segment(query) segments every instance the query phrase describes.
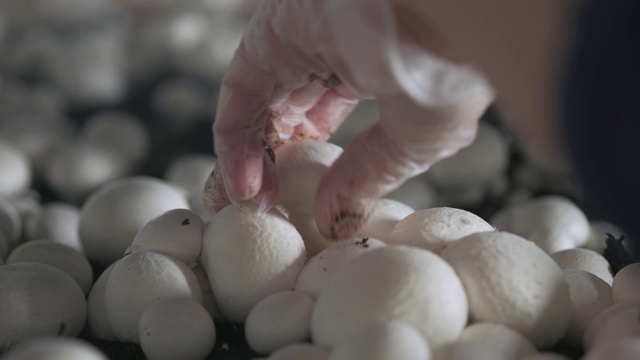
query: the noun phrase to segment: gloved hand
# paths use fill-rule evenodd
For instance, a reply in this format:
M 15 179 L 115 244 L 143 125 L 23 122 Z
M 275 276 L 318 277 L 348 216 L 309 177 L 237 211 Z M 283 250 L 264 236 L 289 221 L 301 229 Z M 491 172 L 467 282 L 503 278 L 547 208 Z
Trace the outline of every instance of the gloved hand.
M 354 139 L 321 180 L 316 196 L 315 211 L 317 225 L 323 235 L 332 239 L 346 238 L 355 233 L 368 217 L 373 199 L 385 195 L 409 178 L 425 171 L 435 162 L 453 154 L 473 140 L 479 118 L 493 98 L 493 92 L 482 76 L 472 68 L 452 62 L 453 57 L 435 32 L 424 33 L 425 23 L 416 28 L 411 21 L 400 23 L 388 0 L 264 0 L 256 11 L 234 56 L 223 82 L 214 129 L 214 141 L 218 164 L 205 188 L 204 203 L 215 212 L 231 202 L 264 211 L 277 202 L 277 185 L 273 169 L 272 149 L 286 142 L 304 139 L 326 140 L 361 98 L 373 98 L 379 103 L 380 121 Z

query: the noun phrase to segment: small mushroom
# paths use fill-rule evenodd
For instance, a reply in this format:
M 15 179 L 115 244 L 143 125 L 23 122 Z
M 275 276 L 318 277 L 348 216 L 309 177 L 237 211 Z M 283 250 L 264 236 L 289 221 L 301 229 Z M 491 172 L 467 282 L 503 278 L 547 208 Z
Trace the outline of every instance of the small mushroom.
M 113 269 L 118 262 L 118 260 L 107 267 L 100 275 L 90 290 L 87 300 L 87 327 L 91 335 L 98 339 L 108 341 L 113 341 L 117 340 L 107 319 L 105 308 L 105 289 L 107 281 Z
M 540 348 L 548 347 L 556 343 L 564 334 L 569 323 L 571 304 L 569 290 L 561 269 L 547 254 L 534 244 L 516 235 L 504 232 L 492 231 L 471 234 L 448 247 L 441 255 L 455 270 L 464 285 L 469 302 L 471 318 L 475 320 L 503 324 L 521 333 Z
M 16 148 L 4 140 L 0 139 L 0 175 L 0 198 L 10 197 L 18 195 L 26 191 L 31 184 L 32 178 L 32 169 L 28 158 Z
M 216 159 L 213 155 L 199 154 L 188 154 L 180 157 L 173 161 L 167 169 L 164 175 L 165 180 L 176 187 L 183 189 L 186 193 L 188 198 L 195 198 L 201 201 L 202 193 L 206 182 L 210 174 L 216 163 Z
M 263 213 L 230 205 L 216 214 L 205 230 L 203 239 L 202 262 L 207 272 L 219 311 L 229 320 L 243 323 L 251 309 L 261 300 L 271 294 L 286 290 L 292 290 L 299 272 L 306 260 L 306 253 L 302 239 L 292 224 L 276 210 Z
M 312 310 L 314 305 L 314 300 L 304 293 L 292 291 L 283 291 L 268 296 L 255 305 L 248 314 L 245 324 L 245 335 L 250 348 L 258 353 L 266 355 L 286 345 L 307 340 L 310 335 L 310 326 Z
M 581 248 L 576 248 L 574 249 L 568 249 L 556 252 L 551 254 L 552 259 L 556 262 L 561 269 L 572 269 L 583 270 L 593 274 L 604 280 L 607 284 L 611 285 L 613 281 L 613 277 L 609 263 L 603 256 L 592 250 Z
M 353 360 L 357 359 L 378 360 L 402 359 L 405 360 L 427 360 L 431 358 L 431 350 L 429 345 L 425 340 L 421 333 L 405 322 L 399 321 L 388 321 L 374 324 L 348 338 L 341 341 L 334 347 L 329 357 L 329 360 Z
M 201 251 L 204 227 L 204 224 L 200 216 L 188 209 L 173 209 L 153 219 L 143 226 L 134 238 L 132 244 L 125 253 L 134 253 L 142 251 L 154 251 L 169 255 L 183 262 L 192 268 L 198 263 Z
M 312 257 L 304 266 L 300 272 L 296 281 L 295 290 L 302 292 L 316 299 L 342 267 L 355 258 L 360 255 L 375 249 L 386 246 L 386 244 L 378 240 L 369 238 L 350 239 L 346 244 L 337 244 L 326 249 Z
M 613 280 L 612 289 L 613 302 L 617 303 L 628 302 L 640 302 L 640 263 L 633 263 L 622 268 L 616 275 Z
M 491 231 L 495 229 L 480 217 L 470 212 L 460 209 L 445 207 L 435 208 L 420 210 L 409 215 L 400 221 L 392 230 L 388 243 L 414 246 L 429 250 L 439 254 L 452 244 L 464 237 L 471 234 L 479 232 Z
M 341 341 L 358 333 L 377 322 L 394 320 L 405 321 L 419 331 L 429 344 L 434 348 L 455 340 L 466 326 L 468 314 L 468 303 L 462 284 L 452 267 L 441 258 L 433 253 L 419 248 L 403 246 L 390 246 L 379 248 L 361 255 L 346 264 L 334 277 L 317 299 L 312 318 L 311 331 L 314 343 L 325 346 L 335 346 Z
M 118 180 L 108 183 L 89 197 L 82 206 L 80 214 L 79 233 L 86 255 L 90 260 L 100 265 L 105 266 L 122 257 L 126 249 L 130 246 L 138 231 L 148 222 L 154 218 L 170 210 L 178 208 L 189 208 L 184 196 L 172 186 L 163 181 L 147 177 L 132 177 Z
M 160 299 L 174 297 L 191 297 L 200 304 L 202 300 L 202 294 L 196 276 L 185 264 L 169 256 L 154 252 L 140 252 L 125 257 L 114 267 L 106 282 L 104 298 L 107 319 L 116 337 L 121 341 L 139 343 L 138 328 L 141 315 L 148 305 Z
M 569 200 L 559 196 L 545 196 L 504 208 L 494 215 L 490 223 L 500 230 L 510 232 L 525 238 L 533 242 L 548 253 L 553 253 L 558 251 L 582 246 L 586 244 L 591 233 L 588 219 L 579 207 Z
M 213 349 L 216 339 L 216 330 L 212 318 L 200 303 L 189 297 L 173 297 L 159 300 L 146 307 L 140 318 L 138 329 L 138 334 L 143 352 L 149 360 L 196 359 L 205 359 Z
M 383 199 L 376 200 L 373 207 L 372 206 L 371 214 L 360 230 L 358 235 L 361 237 L 366 237 L 378 239 L 382 241 L 388 241 L 395 226 L 404 218 L 415 212 L 414 208 L 396 200 L 381 198 Z
M 0 333 L 0 351 L 5 351 L 15 342 L 20 342 L 34 337 L 67 335 L 76 336 L 81 332 L 85 324 L 87 307 L 84 294 L 77 282 L 60 269 L 46 264 L 29 262 L 9 265 L 0 266 Z
M 93 345 L 85 341 L 76 338 L 64 337 L 42 337 L 22 343 L 14 350 L 12 349 L 3 356 L 3 360 L 108 360 L 107 356 Z
M 14 249 L 6 260 L 6 264 L 13 264 L 27 262 L 34 262 L 47 264 L 59 268 L 73 278 L 79 285 L 85 294 L 89 294 L 93 281 L 93 271 L 91 265 L 85 256 L 76 250 L 65 245 L 47 240 L 33 240 L 25 243 Z
M 80 209 L 73 205 L 64 203 L 54 203 L 45 204 L 39 213 L 33 217 L 28 228 L 29 238 L 34 239 L 45 239 L 68 246 L 80 252 L 85 252 L 79 237 L 78 228 L 80 216 Z
M 611 288 L 605 281 L 593 274 L 585 271 L 573 269 L 562 270 L 565 278 L 568 283 L 572 305 L 571 310 L 571 315 L 568 328 L 563 339 L 566 344 L 577 348 L 581 347 L 584 334 L 590 322 L 600 313 L 609 307 L 613 304 L 611 292 Z

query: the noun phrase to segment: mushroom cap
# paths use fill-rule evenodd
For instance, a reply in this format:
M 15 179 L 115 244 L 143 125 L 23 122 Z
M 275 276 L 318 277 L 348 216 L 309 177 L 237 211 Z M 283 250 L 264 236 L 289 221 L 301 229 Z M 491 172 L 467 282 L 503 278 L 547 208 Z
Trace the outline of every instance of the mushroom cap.
M 82 206 L 80 215 L 79 234 L 87 256 L 93 262 L 105 266 L 122 257 L 126 250 L 131 244 L 138 231 L 148 222 L 154 218 L 170 210 L 178 208 L 188 208 L 187 201 L 181 193 L 170 185 L 163 181 L 147 177 L 132 177 L 111 182 L 92 194 Z
M 302 359 L 309 360 L 327 360 L 329 355 L 329 350 L 320 346 L 307 343 L 294 343 L 286 346 L 278 350 L 269 356 L 268 360 L 298 360 Z
M 333 245 L 336 241 L 329 240 L 321 234 L 316 223 L 314 213 L 306 213 L 292 212 L 288 214 L 288 221 L 291 222 L 299 233 L 303 240 L 308 256 L 314 256 L 325 249 Z
M 173 209 L 151 220 L 140 229 L 133 240 L 132 245 L 128 248 L 127 253 L 133 253 L 143 251 L 154 251 L 169 255 L 183 262 L 191 267 L 195 266 L 200 256 L 203 238 L 204 224 L 200 216 L 188 209 Z
M 293 141 L 280 146 L 275 149 L 276 161 L 276 174 L 279 188 L 287 191 L 280 191 L 278 202 L 289 212 L 313 213 L 313 206 L 317 189 L 322 177 L 327 170 L 343 151 L 341 147 L 330 143 L 310 140 Z
M 48 185 L 54 190 L 56 194 L 66 201 L 73 203 L 81 203 L 94 191 L 107 182 L 126 176 L 129 171 L 129 166 L 124 159 L 111 149 L 107 149 L 90 143 L 82 142 L 73 142 L 59 146 L 52 154 L 44 170 L 44 176 Z
M 326 249 L 309 259 L 300 272 L 296 281 L 295 290 L 302 292 L 310 296 L 316 300 L 320 294 L 328 285 L 331 280 L 340 269 L 356 257 L 372 250 L 385 246 L 386 244 L 378 240 L 369 238 L 365 241 L 364 239 L 352 239 L 347 243 L 336 244 Z
M 204 359 L 214 348 L 216 336 L 216 330 L 213 320 L 205 309 L 200 303 L 189 297 L 175 297 L 158 300 L 146 307 L 141 316 L 138 329 L 141 347 L 146 357 L 150 360 L 193 359 Z
M 138 118 L 132 114 L 121 111 L 104 111 L 91 116 L 80 130 L 79 138 L 86 142 L 108 149 L 117 153 L 130 164 L 134 164 L 143 160 L 147 157 L 150 149 L 150 139 L 149 132 L 145 124 Z
M 395 359 L 412 360 L 427 360 L 431 358 L 431 350 L 421 333 L 405 322 L 392 320 L 385 322 L 375 323 L 350 337 L 339 342 L 333 349 L 328 360 L 351 360 L 356 359 L 379 360 Z
M 516 235 L 503 232 L 493 231 L 472 234 L 458 241 L 446 249 L 442 254 L 443 258 L 448 261 L 462 280 L 470 305 L 470 315 L 475 320 L 503 324 L 521 333 L 539 347 L 551 346 L 563 336 L 569 322 L 571 303 L 568 286 L 564 279 L 562 271 L 548 255 L 534 244 Z
M 416 328 L 434 348 L 456 339 L 462 331 L 467 322 L 468 306 L 462 283 L 450 265 L 433 253 L 418 248 L 403 246 L 389 246 L 373 250 L 357 257 L 345 265 L 334 277 L 317 299 L 312 318 L 312 338 L 316 344 L 332 346 L 377 322 L 395 320 L 405 321 Z
M 108 360 L 107 356 L 101 352 L 98 348 L 87 342 L 76 338 L 64 337 L 44 337 L 23 343 L 14 350 L 11 350 L 3 356 L 3 360 Z
M 510 328 L 500 324 L 479 322 L 472 324 L 465 328 L 456 342 L 456 344 L 464 344 L 471 347 L 482 348 L 488 348 L 495 351 L 495 360 L 502 359 L 517 359 L 537 352 L 537 350 L 531 342 L 521 334 Z
M 248 314 L 245 324 L 245 335 L 250 348 L 260 354 L 268 354 L 286 345 L 307 340 L 310 335 L 310 326 L 312 310 L 314 305 L 314 300 L 304 293 L 292 291 L 283 291 L 268 296 L 255 305 Z
M 449 246 L 464 237 L 474 233 L 491 231 L 495 228 L 478 216 L 472 213 L 461 209 L 446 207 L 438 207 L 429 209 L 419 210 L 403 218 L 392 230 L 388 243 L 414 246 L 429 250 L 439 254 Z
M 621 360 L 635 360 L 640 358 L 640 341 L 636 338 L 627 337 L 627 338 L 616 339 L 602 344 L 587 352 L 581 360 L 608 360 L 612 359 Z
M 117 340 L 107 319 L 105 307 L 105 290 L 107 281 L 114 267 L 120 261 L 116 261 L 107 267 L 100 275 L 93 285 L 89 293 L 87 300 L 87 327 L 92 336 L 98 339 L 108 341 L 113 341 Z
M 8 197 L 17 195 L 27 190 L 31 184 L 32 178 L 32 169 L 28 158 L 16 148 L 0 138 L 0 175 L 0 198 Z
M 604 280 L 607 284 L 611 285 L 613 281 L 613 277 L 609 263 L 603 256 L 592 250 L 581 248 L 576 248 L 574 249 L 568 249 L 559 251 L 551 254 L 552 259 L 556 262 L 561 269 L 574 269 L 586 271 L 595 275 Z
M 44 239 L 66 245 L 80 252 L 85 252 L 80 239 L 78 229 L 80 218 L 80 209 L 73 205 L 64 203 L 48 203 L 43 206 L 39 214 L 34 216 L 33 220 L 30 224 L 29 236 L 33 239 Z
M 637 335 L 640 331 L 640 324 L 638 321 L 638 315 L 640 312 L 640 302 L 626 302 L 612 305 L 595 316 L 586 329 L 584 333 L 583 343 L 585 351 L 589 352 L 593 349 L 601 347 L 604 344 L 625 338 L 631 338 L 637 342 Z
M 632 301 L 636 302 L 640 302 L 640 263 L 633 263 L 622 268 L 616 275 L 613 280 L 612 287 L 612 298 L 615 303 L 628 302 Z
M 76 281 L 60 269 L 49 265 L 30 262 L 0 266 L 0 333 L 0 351 L 7 350 L 13 341 L 18 342 L 31 338 L 48 335 L 52 336 L 63 335 L 75 336 L 79 334 L 84 326 L 86 318 L 86 303 L 84 294 Z
M 84 255 L 76 250 L 65 245 L 48 240 L 33 240 L 25 243 L 14 249 L 6 260 L 6 264 L 13 264 L 27 262 L 34 262 L 47 264 L 58 268 L 62 270 L 74 279 L 79 285 L 85 294 L 88 294 L 93 283 L 93 270 L 90 263 Z
M 582 270 L 570 269 L 565 269 L 563 274 L 568 284 L 572 303 L 571 316 L 568 328 L 564 337 L 564 341 L 568 344 L 580 349 L 584 334 L 590 322 L 600 313 L 609 307 L 613 304 L 611 287 L 605 281 L 593 274 Z
M 306 255 L 303 241 L 296 229 L 285 217 L 276 210 L 262 213 L 229 205 L 217 213 L 205 229 L 203 241 L 202 262 L 207 272 L 219 311 L 229 320 L 243 323 L 252 308 L 261 300 L 271 294 L 286 290 L 292 290 L 299 272 L 306 260 Z
M 169 183 L 184 190 L 190 198 L 196 197 L 200 200 L 206 182 L 216 163 L 216 159 L 213 155 L 199 154 L 188 154 L 180 157 L 173 161 L 166 170 L 164 177 Z
M 587 218 L 580 208 L 568 199 L 555 195 L 541 197 L 506 207 L 494 215 L 490 222 L 499 230 L 510 232 L 525 238 L 533 242 L 548 253 L 553 253 L 558 251 L 585 245 L 589 238 L 591 232 L 589 223 Z
M 414 208 L 396 200 L 383 198 L 376 200 L 372 208 L 370 216 L 359 231 L 359 237 L 367 237 L 381 240 L 382 241 L 388 241 L 395 226 L 404 218 L 415 212 Z
M 172 297 L 190 297 L 200 303 L 202 302 L 202 295 L 196 275 L 183 263 L 169 256 L 154 252 L 140 252 L 126 256 L 116 264 L 107 280 L 104 297 L 107 319 L 116 337 L 121 341 L 139 343 L 138 328 L 140 318 L 145 308 L 152 303 L 160 299 Z

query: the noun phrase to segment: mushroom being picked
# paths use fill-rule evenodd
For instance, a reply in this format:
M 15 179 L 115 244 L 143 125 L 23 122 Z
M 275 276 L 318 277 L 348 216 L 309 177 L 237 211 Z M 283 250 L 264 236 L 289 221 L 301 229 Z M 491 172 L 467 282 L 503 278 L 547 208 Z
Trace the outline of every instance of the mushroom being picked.
M 173 209 L 151 220 L 140 229 L 133 240 L 132 245 L 126 250 L 125 254 L 134 253 L 142 251 L 154 251 L 169 255 L 183 262 L 191 267 L 196 265 L 200 257 L 204 227 L 204 223 L 200 217 L 192 211 L 187 209 Z
M 589 223 L 587 218 L 580 208 L 568 199 L 558 196 L 545 196 L 504 208 L 494 215 L 490 223 L 500 230 L 510 232 L 525 238 L 533 242 L 549 254 L 562 250 L 579 247 L 586 244 L 591 232 Z
M 160 180 L 147 177 L 130 177 L 111 182 L 92 194 L 81 207 L 79 230 L 80 237 L 87 257 L 92 261 L 100 265 L 105 266 L 122 257 L 140 229 L 148 222 L 154 218 L 170 210 L 178 208 L 188 208 L 187 202 L 183 194 L 172 186 Z
M 491 231 L 495 229 L 480 217 L 470 212 L 460 209 L 445 207 L 439 207 L 417 211 L 401 220 L 392 230 L 388 243 L 414 246 L 429 250 L 439 254 L 449 246 L 465 236 L 479 232 Z
M 464 285 L 469 302 L 471 318 L 475 320 L 502 324 L 518 331 L 540 348 L 552 346 L 563 336 L 567 328 L 571 312 L 571 301 L 568 286 L 559 267 L 547 254 L 534 244 L 518 236 L 504 232 L 492 231 L 472 234 L 456 242 L 445 250 L 441 255 L 455 270 Z
M 140 344 L 145 355 L 149 360 L 197 359 L 204 359 L 212 350 L 215 344 L 216 332 L 214 322 L 202 305 L 190 297 L 173 297 L 159 300 L 146 307 L 141 316 L 138 329 Z
M 42 263 L 57 267 L 62 270 L 74 279 L 79 285 L 85 294 L 89 294 L 93 281 L 93 270 L 87 258 L 81 253 L 65 245 L 47 240 L 36 240 L 29 241 L 19 246 L 12 251 L 6 261 L 7 264 L 12 264 L 28 262 L 33 262 Z
M 139 252 L 125 257 L 116 264 L 108 278 L 105 286 L 104 301 L 107 320 L 118 340 L 139 343 L 139 322 L 143 312 L 150 304 L 161 299 L 175 297 L 189 297 L 202 304 L 202 295 L 196 275 L 183 263 L 169 256 L 154 252 Z
M 299 272 L 307 258 L 302 239 L 292 224 L 275 209 L 264 213 L 229 205 L 217 213 L 205 229 L 202 252 L 202 262 L 207 272 L 218 308 L 224 317 L 231 321 L 244 322 L 251 309 L 262 299 L 279 291 L 292 290 Z
M 334 346 L 377 322 L 396 320 L 403 321 L 414 327 L 426 340 L 434 348 L 455 340 L 466 326 L 468 314 L 468 303 L 462 284 L 452 267 L 441 258 L 433 253 L 419 248 L 403 246 L 390 246 L 379 248 L 361 255 L 346 264 L 333 278 L 317 299 L 312 318 L 311 332 L 314 343 L 325 346 Z
M 0 266 L 0 323 L 0 352 L 5 351 L 15 342 L 21 342 L 28 339 L 41 336 L 55 336 L 64 335 L 75 336 L 79 335 L 85 324 L 87 309 L 84 293 L 76 282 L 62 270 L 46 264 L 28 262 L 16 264 Z
M 314 305 L 314 300 L 304 293 L 292 291 L 283 291 L 270 295 L 263 299 L 251 309 L 247 317 L 245 325 L 245 335 L 250 348 L 260 354 L 269 354 L 286 345 L 307 340 L 310 335 L 310 326 L 312 310 Z

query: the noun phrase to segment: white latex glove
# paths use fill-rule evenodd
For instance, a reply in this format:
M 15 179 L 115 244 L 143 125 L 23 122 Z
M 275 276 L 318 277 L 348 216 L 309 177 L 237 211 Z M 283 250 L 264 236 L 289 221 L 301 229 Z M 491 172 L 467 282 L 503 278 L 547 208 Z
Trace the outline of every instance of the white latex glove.
M 264 211 L 277 202 L 277 189 L 270 149 L 288 141 L 304 139 L 326 140 L 361 98 L 375 98 L 380 106 L 380 121 L 353 140 L 321 180 L 316 198 L 315 212 L 318 228 L 328 238 L 339 239 L 351 236 L 368 218 L 373 199 L 392 191 L 407 179 L 425 171 L 435 162 L 453 154 L 473 140 L 479 118 L 493 98 L 493 93 L 481 75 L 472 69 L 439 57 L 448 51 L 438 43 L 436 34 L 424 34 L 424 23 L 419 30 L 406 23 L 399 24 L 387 0 L 264 0 L 254 15 L 236 52 L 223 82 L 214 129 L 214 141 L 218 164 L 205 188 L 204 203 L 215 212 L 231 202 L 241 206 Z

